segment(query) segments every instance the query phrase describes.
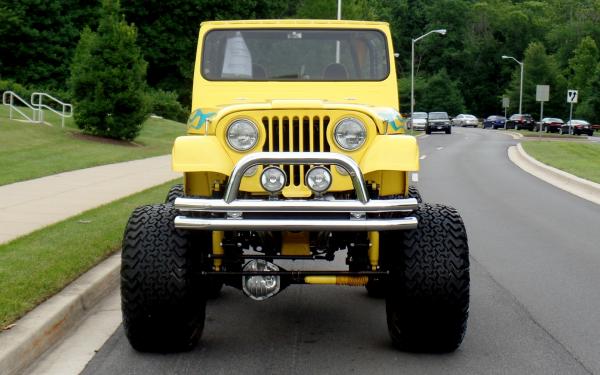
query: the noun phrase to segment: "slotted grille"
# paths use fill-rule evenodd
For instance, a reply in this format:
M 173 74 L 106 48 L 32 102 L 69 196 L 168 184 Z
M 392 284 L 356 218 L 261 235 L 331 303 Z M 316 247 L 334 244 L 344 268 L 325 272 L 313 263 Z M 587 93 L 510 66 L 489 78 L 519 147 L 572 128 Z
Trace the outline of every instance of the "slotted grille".
M 328 152 L 330 149 L 326 136 L 330 120 L 329 116 L 312 116 L 299 114 L 298 115 L 263 117 L 262 122 L 265 128 L 267 134 L 267 138 L 263 148 L 264 152 Z M 304 185 L 304 174 L 310 166 L 306 165 L 289 165 L 282 166 L 288 177 L 288 185 L 299 186 Z

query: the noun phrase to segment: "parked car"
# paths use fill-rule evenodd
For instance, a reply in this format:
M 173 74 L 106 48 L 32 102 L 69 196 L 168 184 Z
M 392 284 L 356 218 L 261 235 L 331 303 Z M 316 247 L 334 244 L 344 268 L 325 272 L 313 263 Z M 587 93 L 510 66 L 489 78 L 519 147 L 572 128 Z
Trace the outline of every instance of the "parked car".
M 586 134 L 592 137 L 593 133 L 593 129 L 590 123 L 584 120 L 571 120 L 561 126 L 560 130 L 560 134 L 570 134 L 579 135 Z
M 548 118 L 543 118 L 541 122 L 542 130 L 548 133 L 555 132 L 559 132 L 562 125 L 564 125 L 564 121 L 562 119 L 558 118 L 554 118 L 546 117 Z M 536 131 L 539 129 L 536 125 Z
M 487 118 L 483 120 L 483 128 L 491 128 L 493 129 L 504 128 L 506 120 L 505 116 L 492 115 L 487 117 Z
M 467 114 L 459 114 L 459 115 L 455 117 L 452 121 L 452 125 L 454 126 L 469 127 L 469 126 L 473 127 L 477 127 L 479 124 L 478 118 L 473 115 Z
M 427 124 L 425 130 L 426 134 L 430 134 L 434 131 L 443 131 L 447 134 L 451 134 L 451 121 L 448 116 L 447 112 L 429 112 Z
M 411 126 L 413 130 L 425 130 L 426 125 L 428 116 L 426 112 L 414 112 L 410 122 L 410 126 Z
M 530 114 L 513 114 L 506 122 L 506 129 L 513 129 L 520 130 L 522 129 L 533 130 L 536 124 L 533 118 Z

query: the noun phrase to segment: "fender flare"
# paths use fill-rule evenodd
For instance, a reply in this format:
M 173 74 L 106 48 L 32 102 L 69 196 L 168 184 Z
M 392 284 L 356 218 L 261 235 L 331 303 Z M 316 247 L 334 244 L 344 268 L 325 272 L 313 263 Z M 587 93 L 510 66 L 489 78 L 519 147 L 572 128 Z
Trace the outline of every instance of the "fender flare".
M 222 145 L 216 137 L 212 136 L 193 136 L 181 136 L 176 139 L 172 151 L 172 169 L 177 172 L 213 172 L 225 175 L 229 175 L 234 167 L 234 164 Z

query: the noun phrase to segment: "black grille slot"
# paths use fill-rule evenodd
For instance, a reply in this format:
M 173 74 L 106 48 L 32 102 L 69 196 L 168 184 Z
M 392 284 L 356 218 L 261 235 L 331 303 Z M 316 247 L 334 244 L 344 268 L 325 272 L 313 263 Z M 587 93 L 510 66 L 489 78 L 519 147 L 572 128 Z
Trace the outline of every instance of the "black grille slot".
M 263 116 L 262 122 L 266 132 L 267 138 L 263 147 L 263 151 L 268 152 L 329 152 L 330 150 L 326 135 L 330 120 L 328 116 L 321 117 L 317 116 L 303 115 L 275 116 L 271 117 Z M 304 184 L 304 175 L 310 166 L 307 165 L 281 166 L 288 176 L 288 185 L 300 186 Z

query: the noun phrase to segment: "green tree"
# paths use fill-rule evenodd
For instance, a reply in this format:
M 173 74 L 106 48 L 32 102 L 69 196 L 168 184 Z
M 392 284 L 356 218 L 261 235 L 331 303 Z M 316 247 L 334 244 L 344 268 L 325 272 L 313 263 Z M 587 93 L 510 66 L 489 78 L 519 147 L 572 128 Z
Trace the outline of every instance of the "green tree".
M 423 98 L 419 101 L 415 98 L 415 106 L 421 110 L 429 112 L 434 111 L 444 111 L 454 115 L 464 112 L 465 108 L 464 104 L 464 100 L 458 87 L 457 82 L 452 80 L 446 70 L 443 68 L 427 80 L 426 87 L 423 94 Z
M 556 54 L 559 64 L 563 67 L 567 67 L 569 58 L 573 55 L 573 51 L 584 37 L 588 36 L 594 39 L 597 45 L 600 43 L 600 7 L 600 1 L 596 0 L 547 0 L 547 4 L 551 12 L 548 16 L 549 27 L 547 29 L 544 37 L 550 49 Z
M 337 1 L 331 0 L 302 0 L 299 4 L 295 17 L 306 19 L 337 19 Z M 342 19 L 357 20 L 373 20 L 375 16 L 373 6 L 366 0 L 344 0 L 342 3 Z
M 536 85 L 550 85 L 550 101 L 544 104 L 544 114 L 560 117 L 565 117 L 567 110 L 565 103 L 566 87 L 566 81 L 559 68 L 554 56 L 547 54 L 545 47 L 541 42 L 531 42 L 526 50 L 523 62 L 525 64 L 523 84 L 523 112 L 539 116 L 540 103 L 536 101 Z M 512 103 L 518 103 L 519 97 L 519 89 L 520 69 L 517 65 L 514 72 L 512 81 L 508 93 Z
M 580 97 L 584 100 L 579 104 L 575 104 L 576 116 L 587 120 L 593 124 L 600 124 L 600 62 L 596 67 L 594 74 L 590 76 L 590 80 L 588 90 L 590 94 L 586 97 Z
M 399 102 L 400 108 L 401 113 L 410 113 L 411 80 L 409 76 L 404 78 L 398 79 Z M 416 76 L 414 84 L 415 111 L 425 111 L 426 109 L 421 107 L 421 99 L 424 98 L 427 87 L 427 80 L 422 76 Z
M 589 78 L 593 76 L 599 59 L 599 53 L 597 45 L 593 38 L 586 36 L 580 42 L 578 46 L 574 51 L 574 56 L 569 61 L 569 65 L 570 69 L 573 74 L 570 84 L 572 89 L 585 90 L 589 84 Z
M 87 133 L 120 139 L 131 140 L 138 135 L 147 113 L 147 104 L 144 90 L 146 86 L 145 80 L 146 64 L 142 57 L 140 49 L 136 44 L 136 28 L 132 25 L 128 25 L 121 14 L 119 0 L 102 0 L 102 15 L 97 33 L 93 32 L 88 28 L 84 29 L 77 47 L 71 70 L 70 84 L 75 108 L 75 123 Z
M 33 0 L 0 0 L 0 75 L 3 79 L 10 78 L 22 84 L 34 86 L 38 89 L 64 89 L 69 73 L 70 65 L 80 32 L 85 25 L 93 26 L 97 25 L 98 6 L 97 2 L 84 2 L 77 0 L 47 1 Z

